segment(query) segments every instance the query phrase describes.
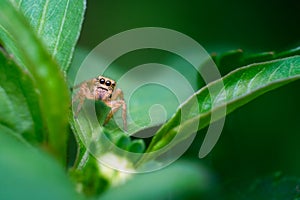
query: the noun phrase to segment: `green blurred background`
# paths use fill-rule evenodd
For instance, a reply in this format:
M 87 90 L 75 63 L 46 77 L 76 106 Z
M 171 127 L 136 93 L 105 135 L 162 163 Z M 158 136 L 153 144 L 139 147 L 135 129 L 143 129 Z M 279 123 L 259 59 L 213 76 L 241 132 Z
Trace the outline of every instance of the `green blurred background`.
M 197 0 L 185 1 L 171 0 L 157 1 L 159 0 L 145 1 L 132 0 L 126 1 L 111 1 L 105 0 L 97 1 L 93 0 L 88 2 L 86 16 L 79 44 L 91 48 L 95 46 L 100 42 L 113 35 L 126 30 L 139 27 L 145 27 L 149 26 L 170 28 L 188 35 L 196 40 L 210 52 L 218 52 L 240 48 L 247 50 L 260 51 L 267 51 L 285 48 L 298 42 L 300 33 L 299 25 L 300 13 L 299 15 L 300 6 L 299 1 L 293 0 L 282 1 L 278 0 L 271 1 L 249 0 L 242 1 L 236 0 L 215 0 L 211 1 Z
M 210 53 L 215 52 L 220 53 L 239 48 L 246 52 L 279 51 L 300 45 L 300 30 L 299 26 L 300 16 L 300 5 L 298 1 L 287 0 L 283 1 L 265 1 L 253 0 L 242 1 L 238 0 L 184 1 L 167 0 L 163 1 L 139 1 L 135 0 L 127 1 L 112 1 L 104 0 L 98 1 L 92 0 L 88 2 L 86 15 L 82 33 L 79 42 L 79 46 L 90 50 L 107 38 L 120 32 L 134 28 L 151 26 L 173 29 L 189 36 L 196 40 Z M 201 160 L 197 156 L 205 131 L 200 131 L 194 143 L 182 159 L 188 159 L 206 165 L 213 173 L 224 188 L 234 188 L 249 183 L 253 180 L 279 172 L 286 176 L 295 176 L 300 177 L 300 161 L 299 157 L 300 147 L 300 121 L 299 92 L 300 82 L 298 81 L 268 93 L 258 98 L 226 117 L 226 123 L 220 139 L 211 153 L 205 158 Z

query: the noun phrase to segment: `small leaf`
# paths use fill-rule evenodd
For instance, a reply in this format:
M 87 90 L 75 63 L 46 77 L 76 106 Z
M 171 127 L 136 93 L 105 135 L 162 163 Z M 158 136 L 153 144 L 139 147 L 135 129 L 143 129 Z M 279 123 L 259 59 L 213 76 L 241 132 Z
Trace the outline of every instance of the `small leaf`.
M 39 97 L 32 80 L 28 73 L 26 73 L 20 68 L 14 64 L 13 60 L 6 58 L 0 50 L 0 124 L 18 133 L 18 137 L 23 137 L 29 141 L 33 143 L 42 143 L 45 139 L 43 128 L 43 122 L 40 116 L 42 116 L 40 106 L 38 101 Z
M 282 58 L 294 55 L 299 55 L 300 53 L 300 46 L 298 46 L 298 47 L 286 50 L 286 51 L 279 52 L 275 54 L 276 56 L 276 58 Z
M 76 193 L 74 188 L 65 173 L 63 168 L 54 160 L 47 155 L 29 146 L 24 145 L 16 140 L 10 135 L 14 135 L 18 134 L 10 130 L 0 126 L 0 178 L 1 176 L 0 185 L 0 195 L 1 199 L 25 199 L 38 200 L 43 199 L 47 200 L 60 199 L 73 199 L 71 200 L 84 199 Z
M 80 33 L 86 5 L 86 0 L 63 0 L 59 1 L 43 0 L 38 1 L 34 0 L 11 0 L 14 4 L 16 8 L 22 11 L 26 18 L 29 22 L 31 26 L 40 39 L 42 39 L 48 50 L 52 56 L 58 61 L 59 65 L 63 71 L 67 71 L 70 64 L 74 49 Z M 15 51 L 10 51 L 13 53 Z
M 120 135 L 116 143 L 117 146 L 122 149 L 125 149 L 130 145 L 131 141 L 130 139 L 127 135 L 123 134 L 125 135 Z
M 116 129 L 117 125 L 112 129 L 113 124 L 109 127 L 103 126 L 99 118 L 103 118 L 103 113 L 108 113 L 104 110 L 110 109 L 106 107 L 103 102 L 90 100 L 86 100 L 83 105 L 79 115 L 75 119 L 73 116 L 70 122 L 76 139 L 79 145 L 79 155 L 77 155 L 77 162 L 74 164 L 75 168 L 83 164 L 81 163 L 89 161 L 85 156 L 90 157 L 90 154 L 86 154 L 89 152 L 98 159 L 98 155 L 96 155 L 100 152 L 109 152 L 115 154 L 122 157 L 126 155 L 122 153 L 119 155 L 120 152 L 113 150 L 111 145 L 107 150 L 108 143 L 120 149 L 131 152 L 138 152 L 142 153 L 145 149 L 145 145 L 143 140 L 136 139 L 132 140 L 128 134 L 117 128 Z M 96 117 L 92 115 L 96 113 Z M 92 110 L 94 106 L 95 110 Z M 97 109 L 100 113 L 97 113 Z M 95 111 L 95 113 L 92 112 Z
M 19 51 L 19 58 L 31 75 L 35 83 L 36 88 L 40 94 L 39 100 L 43 114 L 42 119 L 45 121 L 47 133 L 46 141 L 49 145 L 47 147 L 54 155 L 64 163 L 65 163 L 66 144 L 67 134 L 69 107 L 69 92 L 63 75 L 58 66 L 45 49 L 32 30 L 28 25 L 23 17 L 11 4 L 8 0 L 2 0 L 0 3 L 0 26 L 9 37 L 9 40 L 1 34 L 0 34 L 0 38 L 6 47 L 11 44 Z
M 242 62 L 245 64 L 249 64 L 254 63 L 263 62 L 267 60 L 273 60 L 275 56 L 275 53 L 273 52 L 262 52 L 264 53 L 253 54 L 249 55 L 244 58 L 243 58 Z
M 182 106 L 170 120 L 160 128 L 149 145 L 147 152 L 153 152 L 169 144 L 169 143 L 175 136 L 178 132 L 178 128 L 184 129 L 197 120 L 200 120 L 199 130 L 211 123 L 223 117 L 222 113 L 213 119 L 210 119 L 212 112 L 218 113 L 218 111 L 226 106 L 226 115 L 245 104 L 263 94 L 269 91 L 284 85 L 300 78 L 300 56 L 288 57 L 290 58 L 281 59 L 263 63 L 255 64 L 240 68 L 232 72 L 223 78 L 214 82 L 213 82 L 195 93 L 199 104 L 195 104 L 189 101 L 182 105 Z M 181 116 L 181 110 L 184 108 L 191 111 L 200 109 L 199 113 L 195 112 L 191 112 L 184 116 L 184 121 L 180 124 L 179 120 Z M 223 81 L 225 88 L 219 88 L 219 84 Z M 183 135 L 180 141 L 191 136 L 189 135 Z M 212 92 L 210 96 L 208 89 Z M 212 104 L 214 101 L 214 107 Z M 195 107 L 199 105 L 199 108 Z
M 289 49 L 282 51 L 274 51 L 258 53 L 248 53 L 244 52 L 240 49 L 230 51 L 219 54 L 214 53 L 213 52 L 212 57 L 219 69 L 222 75 L 224 75 L 235 69 L 239 67 L 244 66 L 255 63 L 262 62 L 271 61 L 276 59 L 290 57 L 290 56 L 299 55 L 300 51 L 300 47 L 296 47 L 296 48 Z
M 138 139 L 140 140 L 133 140 L 128 148 L 128 151 L 136 153 L 143 153 L 145 150 L 145 144 L 142 139 Z

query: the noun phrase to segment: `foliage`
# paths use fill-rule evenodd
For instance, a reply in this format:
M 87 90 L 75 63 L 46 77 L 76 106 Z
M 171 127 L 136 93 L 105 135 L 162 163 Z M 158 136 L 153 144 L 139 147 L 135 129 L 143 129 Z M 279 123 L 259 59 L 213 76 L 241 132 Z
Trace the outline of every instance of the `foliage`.
M 2 0 L 0 4 L 0 40 L 3 47 L 0 52 L 0 178 L 0 196 L 6 199 L 39 199 L 47 197 L 49 199 L 72 199 L 95 198 L 113 199 L 130 198 L 139 199 L 168 198 L 168 192 L 175 191 L 174 198 L 191 198 L 195 196 L 206 198 L 215 198 L 221 194 L 212 172 L 191 162 L 181 161 L 161 171 L 140 175 L 129 175 L 109 168 L 99 163 L 84 145 L 89 144 L 91 148 L 99 148 L 97 141 L 94 141 L 94 133 L 104 136 L 121 149 L 134 153 L 153 152 L 166 146 L 178 134 L 180 129 L 187 129 L 192 122 L 199 121 L 198 134 L 211 123 L 215 122 L 260 96 L 300 78 L 300 64 L 299 47 L 281 52 L 271 52 L 247 55 L 240 50 L 228 52 L 220 55 L 212 55 L 224 77 L 200 88 L 190 99 L 178 107 L 175 113 L 168 114 L 168 121 L 159 128 L 150 142 L 130 137 L 141 130 L 134 127 L 134 121 L 129 122 L 129 135 L 119 129 L 113 121 L 106 126 L 97 126 L 98 121 L 91 121 L 87 111 L 75 118 L 70 110 L 71 97 L 67 80 L 74 80 L 74 72 L 70 68 L 75 46 L 80 33 L 85 11 L 86 2 L 69 0 L 58 1 L 40 0 L 42 1 Z M 140 103 L 129 113 L 143 125 L 147 125 L 149 121 L 148 116 L 143 114 L 140 110 L 148 110 L 147 103 L 153 88 L 146 89 L 139 96 Z M 265 184 L 269 188 L 289 188 L 298 185 L 299 179 L 287 179 L 280 181 L 262 181 L 248 191 L 256 193 L 260 197 L 264 191 L 257 190 L 258 185 Z M 102 102 L 96 102 L 96 109 L 100 112 L 110 111 Z M 138 162 L 143 164 L 154 159 L 160 159 L 158 154 L 156 158 L 145 157 L 139 158 Z M 75 149 L 71 154 L 67 149 L 68 142 L 75 144 Z M 299 192 L 283 193 L 290 197 L 299 197 Z M 193 134 L 188 132 L 181 136 L 178 143 Z M 75 152 L 76 161 L 72 163 L 67 159 Z M 88 100 L 85 106 L 94 106 L 94 102 Z M 68 171 L 64 170 L 67 165 L 73 165 Z M 68 139 L 68 135 L 73 135 L 76 140 Z M 174 105 L 169 105 L 170 112 L 174 109 Z M 126 159 L 119 155 L 114 155 L 119 159 Z M 226 112 L 217 112 L 226 107 Z M 211 119 L 213 112 L 219 113 Z M 183 114 L 182 109 L 191 111 Z M 222 81 L 225 87 L 219 87 Z M 191 112 L 199 108 L 200 112 Z M 163 92 L 156 95 L 163 96 Z

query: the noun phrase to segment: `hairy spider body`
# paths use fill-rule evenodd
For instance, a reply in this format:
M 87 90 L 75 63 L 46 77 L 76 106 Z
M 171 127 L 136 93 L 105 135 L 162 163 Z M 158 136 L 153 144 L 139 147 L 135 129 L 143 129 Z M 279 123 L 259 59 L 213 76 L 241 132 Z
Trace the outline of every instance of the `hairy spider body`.
M 119 109 L 122 108 L 122 116 L 124 129 L 127 130 L 126 113 L 126 104 L 124 100 L 123 93 L 121 89 L 115 89 L 116 85 L 116 81 L 103 76 L 99 76 L 90 80 L 85 81 L 82 83 L 74 87 L 73 89 L 80 89 L 75 95 L 72 101 L 72 104 L 77 101 L 79 101 L 75 114 L 75 117 L 77 117 L 84 103 L 85 99 L 90 99 L 95 101 L 99 100 L 105 103 L 111 109 L 106 118 L 103 125 L 107 124 L 108 122 Z

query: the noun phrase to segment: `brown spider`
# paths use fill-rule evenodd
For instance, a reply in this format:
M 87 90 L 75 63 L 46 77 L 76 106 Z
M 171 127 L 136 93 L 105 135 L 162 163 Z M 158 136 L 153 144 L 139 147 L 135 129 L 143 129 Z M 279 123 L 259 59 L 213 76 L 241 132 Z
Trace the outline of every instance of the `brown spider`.
M 79 88 L 79 90 L 72 100 L 72 104 L 77 101 L 79 100 L 75 114 L 76 118 L 82 107 L 85 100 L 86 99 L 96 100 L 100 100 L 106 104 L 107 106 L 111 108 L 111 109 L 105 120 L 103 125 L 107 124 L 114 114 L 114 113 L 118 111 L 121 106 L 122 108 L 122 115 L 124 130 L 127 130 L 126 113 L 126 104 L 124 100 L 123 93 L 121 89 L 116 89 L 114 92 L 114 90 L 116 86 L 116 81 L 113 80 L 103 76 L 99 76 L 96 78 L 94 78 L 90 80 L 85 81 L 82 83 L 74 87 L 73 89 L 75 89 Z

